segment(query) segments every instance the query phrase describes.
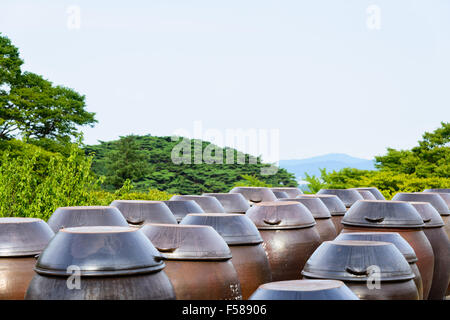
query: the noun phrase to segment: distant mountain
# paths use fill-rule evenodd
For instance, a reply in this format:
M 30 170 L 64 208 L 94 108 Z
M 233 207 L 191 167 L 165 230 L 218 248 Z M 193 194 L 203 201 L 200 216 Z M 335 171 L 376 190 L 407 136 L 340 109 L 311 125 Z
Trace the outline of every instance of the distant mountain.
M 343 168 L 348 167 L 365 170 L 375 170 L 374 161 L 350 156 L 346 154 L 338 154 L 328 154 L 304 159 L 286 160 L 279 160 L 279 167 L 283 168 L 290 172 L 295 174 L 297 180 L 303 180 L 305 172 L 311 175 L 320 176 L 320 169 L 326 168 L 327 171 L 339 170 Z

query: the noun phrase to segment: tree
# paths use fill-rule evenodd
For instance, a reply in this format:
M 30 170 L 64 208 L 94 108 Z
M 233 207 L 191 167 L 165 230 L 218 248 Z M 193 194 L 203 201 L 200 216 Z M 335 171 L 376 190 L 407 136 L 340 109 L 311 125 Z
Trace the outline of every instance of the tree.
M 77 135 L 77 126 L 92 125 L 97 122 L 94 118 L 95 114 L 85 111 L 85 96 L 78 93 L 72 89 L 61 86 L 56 86 L 41 76 L 30 72 L 21 72 L 20 67 L 23 62 L 19 57 L 18 49 L 12 45 L 8 38 L 0 35 L 0 139 L 8 139 L 20 136 L 37 140 L 46 139 L 62 142 L 66 142 Z
M 109 160 L 106 166 L 106 176 L 105 185 L 111 185 L 116 189 L 121 187 L 126 180 L 136 181 L 144 177 L 150 170 L 148 157 L 144 151 L 140 150 L 139 145 L 136 143 L 135 136 L 131 135 L 125 137 L 121 137 L 117 144 L 117 149 L 110 151 L 108 156 Z

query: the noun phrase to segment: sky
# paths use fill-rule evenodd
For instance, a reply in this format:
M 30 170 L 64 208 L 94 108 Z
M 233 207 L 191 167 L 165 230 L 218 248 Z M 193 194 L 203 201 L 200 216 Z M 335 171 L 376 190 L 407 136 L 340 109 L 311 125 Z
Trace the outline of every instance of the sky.
M 298 159 L 330 153 L 343 153 L 367 159 L 385 153 L 387 147 L 406 149 L 413 147 L 425 131 L 432 131 L 450 118 L 450 0 L 398 0 L 394 1 L 336 0 L 301 1 L 297 0 L 200 0 L 94 1 L 2 0 L 0 4 L 0 32 L 9 37 L 18 48 L 25 63 L 22 69 L 40 74 L 54 83 L 72 88 L 86 96 L 87 111 L 95 112 L 99 123 L 93 128 L 83 128 L 85 143 L 92 144 L 130 134 L 172 135 L 177 132 L 194 133 L 200 122 L 203 132 L 209 130 L 224 136 L 227 130 L 252 130 L 256 132 L 274 132 L 276 152 L 259 149 L 255 151 L 269 161 L 276 154 L 281 159 Z M 269 141 L 261 136 L 259 144 Z

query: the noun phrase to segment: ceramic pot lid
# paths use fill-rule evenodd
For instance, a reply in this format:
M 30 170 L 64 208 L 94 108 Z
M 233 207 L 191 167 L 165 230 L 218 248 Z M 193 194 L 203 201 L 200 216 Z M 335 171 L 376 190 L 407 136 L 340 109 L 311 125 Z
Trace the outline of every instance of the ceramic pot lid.
M 294 201 L 289 202 L 285 201 L 279 201 L 275 202 L 264 202 L 256 204 L 249 209 L 246 214 L 260 230 L 269 229 L 294 229 L 311 227 L 316 224 L 314 218 L 309 210 L 301 203 Z
M 82 276 L 107 276 L 128 275 L 153 272 L 163 269 L 165 265 L 161 260 L 162 256 L 145 235 L 139 229 L 131 227 L 99 226 L 79 227 L 61 229 L 49 243 L 45 249 L 40 255 L 35 267 L 35 270 L 38 274 L 68 276 L 68 266 L 77 266 Z
M 331 215 L 334 216 L 341 216 L 345 214 L 347 210 L 345 205 L 344 204 L 337 196 L 333 195 L 329 195 L 323 194 L 324 195 L 314 194 L 303 194 L 297 197 L 300 198 L 319 198 L 329 210 Z
M 303 193 L 299 188 L 293 187 L 271 187 L 273 188 L 269 188 L 274 192 L 277 191 L 279 192 L 283 192 L 287 193 L 289 199 L 290 198 L 294 198 L 299 195 L 303 194 Z
M 175 217 L 177 221 L 178 222 L 182 220 L 187 214 L 192 213 L 204 213 L 203 209 L 194 201 L 192 200 L 173 200 L 171 201 L 163 201 L 169 208 Z
M 141 230 L 150 240 L 153 244 L 162 254 L 168 260 L 226 260 L 231 259 L 231 252 L 225 241 L 211 226 L 159 224 L 146 224 Z
M 392 243 L 371 241 L 354 241 L 346 240 L 338 241 L 325 241 L 319 246 L 306 263 L 304 268 L 302 274 L 309 277 L 340 280 L 347 281 L 367 281 L 371 276 L 371 272 L 377 271 L 381 281 L 392 281 L 409 280 L 414 278 L 410 265 L 401 253 Z
M 273 192 L 268 188 L 264 187 L 235 187 L 229 192 L 232 193 L 239 193 L 243 195 L 251 204 L 256 203 L 274 201 L 278 200 L 277 199 Z
M 247 200 L 243 196 L 242 194 L 238 193 L 204 193 L 203 196 L 211 196 L 216 198 L 221 204 L 224 208 L 225 212 L 230 213 L 245 213 L 250 207 Z
M 216 214 L 206 213 L 204 214 L 189 214 L 179 223 L 182 225 L 208 225 L 214 228 L 224 239 L 228 245 L 235 245 L 258 244 L 264 242 L 258 230 L 252 221 L 245 215 L 241 214 L 220 213 Z
M 40 253 L 47 245 L 54 235 L 54 233 L 48 225 L 43 220 L 35 218 L 11 217 L 2 217 L 0 220 L 0 257 L 33 256 Z
M 226 212 L 224 208 L 221 204 L 216 198 L 211 196 L 189 195 L 174 195 L 170 200 L 170 201 L 177 200 L 192 200 L 196 202 L 202 209 L 205 213 L 221 213 Z
M 325 205 L 321 200 L 321 199 L 314 197 L 303 197 L 303 195 L 300 196 L 296 198 L 279 199 L 278 201 L 295 201 L 303 204 L 311 213 L 315 219 L 324 219 L 331 218 L 331 214 L 327 207 Z
M 174 216 L 166 204 L 161 201 L 132 200 L 131 200 L 116 200 L 111 203 L 111 206 L 118 208 L 129 224 L 135 226 L 141 226 L 147 223 L 167 223 L 176 224 L 177 222 Z
M 428 202 L 438 211 L 440 215 L 447 216 L 445 215 L 450 215 L 450 211 L 446 203 L 438 193 L 422 192 L 405 193 L 401 192 L 396 194 L 392 199 L 393 200 L 403 201 L 418 202 Z
M 350 189 L 361 190 L 366 190 L 370 192 L 375 196 L 376 200 L 386 200 L 382 193 L 375 187 L 359 187 L 357 188 L 352 188 Z
M 364 199 L 358 192 L 358 191 L 351 189 L 322 189 L 316 194 L 330 194 L 338 196 L 343 202 L 347 208 L 351 207 L 357 200 L 364 200 Z
M 410 202 L 417 211 L 418 211 L 424 222 L 424 228 L 443 227 L 445 224 L 438 211 L 428 202 Z
M 272 189 L 272 191 L 276 197 L 278 199 L 289 198 L 288 194 L 286 192 L 282 191 L 273 191 Z
M 346 226 L 379 227 L 382 228 L 420 228 L 424 226 L 423 220 L 415 208 L 410 203 L 402 201 L 376 200 L 358 200 L 348 211 L 340 222 Z

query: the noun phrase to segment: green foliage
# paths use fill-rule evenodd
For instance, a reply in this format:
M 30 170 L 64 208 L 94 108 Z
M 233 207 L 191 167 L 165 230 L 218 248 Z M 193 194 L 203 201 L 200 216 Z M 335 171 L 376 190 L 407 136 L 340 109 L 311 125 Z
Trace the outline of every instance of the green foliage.
M 271 164 L 263 164 L 260 158 L 253 158 L 249 155 L 240 153 L 233 149 L 222 149 L 204 141 L 184 139 L 181 143 L 186 143 L 187 151 L 184 160 L 192 163 L 173 163 L 172 158 L 172 152 L 180 144 L 180 140 L 173 141 L 171 137 L 156 137 L 149 135 L 143 136 L 132 136 L 128 138 L 134 142 L 148 161 L 148 170 L 144 177 L 132 179 L 132 183 L 136 190 L 145 191 L 151 188 L 165 191 L 172 194 L 200 194 L 204 192 L 228 192 L 237 182 L 243 180 L 242 175 L 253 176 L 265 183 L 271 185 L 297 186 L 294 175 L 281 168 L 273 175 L 264 175 L 260 173 L 263 168 L 270 168 Z M 115 174 L 107 164 L 112 162 L 111 156 L 120 149 L 120 140 L 106 142 L 102 142 L 98 145 L 86 146 L 85 150 L 87 154 L 94 154 L 93 171 L 98 175 L 111 176 Z M 202 161 L 196 163 L 195 154 L 204 154 L 211 149 L 215 151 L 210 153 L 215 157 L 222 159 L 219 163 L 206 163 Z M 231 154 L 234 159 L 233 163 L 227 164 L 226 159 L 227 152 Z M 246 163 L 238 163 L 238 157 L 243 157 Z
M 247 175 L 242 175 L 242 180 L 238 181 L 234 184 L 234 187 L 241 186 L 260 187 L 273 187 L 273 185 L 269 184 L 266 183 L 260 180 L 255 176 Z
M 315 176 L 316 175 L 310 175 L 305 172 L 305 176 L 304 180 L 308 182 L 308 187 L 309 191 L 304 191 L 304 193 L 316 193 L 321 189 L 326 187 L 326 185 L 320 178 Z M 326 173 L 325 169 L 320 169 L 322 175 L 324 175 Z
M 77 126 L 92 125 L 97 122 L 94 118 L 95 114 L 85 111 L 85 96 L 81 95 L 72 89 L 61 86 L 55 86 L 41 76 L 30 72 L 21 72 L 20 67 L 23 63 L 19 56 L 18 49 L 12 45 L 8 38 L 0 34 L 0 139 L 8 139 L 19 136 L 27 138 L 39 139 L 68 140 L 77 135 Z

